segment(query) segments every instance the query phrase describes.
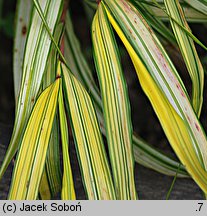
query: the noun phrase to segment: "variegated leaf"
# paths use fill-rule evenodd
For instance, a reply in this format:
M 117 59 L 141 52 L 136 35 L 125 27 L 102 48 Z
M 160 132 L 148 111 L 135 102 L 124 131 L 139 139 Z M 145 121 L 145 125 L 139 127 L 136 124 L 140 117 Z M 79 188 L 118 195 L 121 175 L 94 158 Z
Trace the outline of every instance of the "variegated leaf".
M 191 105 L 185 88 L 175 68 L 169 58 L 164 49 L 151 29 L 143 18 L 134 7 L 134 6 L 125 0 L 110 1 L 110 0 L 101 1 L 105 6 L 109 19 L 117 33 L 125 45 L 134 65 L 143 90 L 148 97 L 157 115 L 169 141 L 179 158 L 191 176 L 205 193 L 207 193 L 207 174 L 206 170 L 207 166 L 207 142 L 205 133 Z

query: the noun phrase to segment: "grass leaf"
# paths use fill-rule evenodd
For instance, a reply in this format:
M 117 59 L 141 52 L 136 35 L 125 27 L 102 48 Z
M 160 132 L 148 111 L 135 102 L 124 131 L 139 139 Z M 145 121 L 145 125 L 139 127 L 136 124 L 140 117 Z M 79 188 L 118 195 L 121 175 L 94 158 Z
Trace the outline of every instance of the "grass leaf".
M 79 79 L 89 93 L 94 103 L 101 128 L 103 134 L 106 134 L 105 131 L 102 110 L 102 102 L 100 97 L 100 93 L 95 85 L 92 75 L 89 79 L 85 79 L 85 74 L 92 74 L 83 54 L 80 48 L 80 44 L 78 43 L 78 39 L 75 34 L 73 28 L 70 15 L 68 14 L 66 17 L 66 21 L 65 23 L 66 27 L 66 31 L 64 43 L 65 47 L 64 51 L 66 60 L 70 66 L 71 70 L 75 76 L 75 77 Z M 145 142 L 140 138 L 134 134 L 133 137 L 133 145 L 135 161 L 147 167 L 168 175 L 175 175 L 177 168 L 179 164 L 175 161 L 167 156 L 161 153 Z M 178 177 L 188 177 L 188 175 L 182 165 L 179 171 Z
M 207 1 L 205 0 L 182 0 L 185 2 L 198 11 L 199 11 L 204 14 L 207 15 Z
M 53 197 L 57 195 L 57 194 L 61 192 L 62 184 L 62 176 L 61 167 L 60 160 L 61 162 L 60 153 L 60 140 L 59 131 L 60 133 L 59 124 L 59 119 L 57 113 L 55 117 L 48 148 L 46 162 L 46 171 L 50 188 L 52 196 Z M 55 45 L 53 44 L 49 55 L 47 63 L 46 70 L 44 73 L 43 82 L 43 90 L 56 80 L 56 69 L 58 61 L 57 56 L 57 51 Z M 54 38 L 57 44 L 61 44 L 60 43 L 62 37 L 63 29 L 63 24 L 61 23 L 57 25 L 55 29 Z
M 54 118 L 57 104 L 58 93 L 59 91 L 60 79 L 57 79 L 54 84 L 53 84 L 43 91 L 36 103 L 29 119 L 22 141 L 21 146 L 19 150 L 13 174 L 12 182 L 10 188 L 9 199 L 18 200 L 22 200 L 27 199 L 32 200 L 37 198 L 38 192 L 40 182 L 44 168 L 45 164 L 47 150 L 52 128 Z
M 203 100 L 204 75 L 203 67 L 202 66 L 194 45 L 193 39 L 189 36 L 175 23 L 171 19 L 171 24 L 177 41 L 186 64 L 189 73 L 192 81 L 192 103 L 195 110 L 195 111 L 199 117 L 200 116 Z M 178 1 L 176 0 L 164 0 L 165 5 L 167 11 L 170 16 L 190 31 L 190 29 L 185 19 L 185 17 L 182 9 Z
M 23 66 L 22 82 L 16 111 L 15 122 L 12 136 L 7 152 L 0 170 L 0 179 L 14 155 L 21 141 L 26 125 L 35 101 L 36 101 L 42 80 L 50 50 L 51 46 L 51 41 L 49 36 L 36 10 L 34 10 L 32 14 L 31 25 L 29 29 L 28 36 L 26 44 L 24 57 Z M 59 19 L 62 7 L 62 0 L 50 1 L 41 0 L 39 2 L 45 14 L 45 16 L 52 33 Z
M 149 99 L 156 113 L 166 135 L 171 145 L 179 158 L 191 176 L 205 193 L 207 192 L 207 174 L 206 170 L 207 166 L 207 142 L 205 133 L 191 105 L 185 88 L 177 72 L 162 46 L 153 32 L 143 18 L 134 7 L 134 6 L 127 1 L 123 0 L 112 1 L 104 0 L 103 4 L 104 4 L 110 21 L 127 49 L 137 72 L 138 78 L 145 93 Z
M 72 172 L 71 168 L 69 155 L 68 148 L 69 142 L 68 133 L 68 129 L 66 115 L 64 106 L 64 102 L 63 97 L 62 88 L 60 89 L 59 100 L 59 109 L 60 127 L 61 137 L 62 142 L 63 160 L 63 172 L 62 189 L 61 196 L 62 200 L 75 200 L 76 198 L 73 180 Z
M 39 195 L 42 200 L 49 200 L 51 199 L 51 195 L 49 183 L 47 176 L 46 170 L 44 169 L 40 183 L 39 190 Z
M 22 72 L 23 62 L 25 47 L 26 39 L 28 34 L 29 24 L 31 16 L 33 3 L 32 4 L 32 0 L 18 0 L 17 2 L 17 6 L 15 20 L 15 32 L 14 45 L 13 66 L 14 86 L 15 100 L 17 106 L 17 104 L 21 85 L 22 77 Z
M 77 79 L 68 70 L 65 65 L 62 64 L 62 72 L 64 79 L 64 88 L 65 94 L 67 98 L 67 105 L 69 112 L 70 116 L 71 124 L 76 145 L 76 148 L 79 159 L 79 162 L 82 174 L 83 181 L 87 195 L 89 200 L 101 200 L 103 199 L 108 200 L 115 199 L 115 195 L 114 188 L 109 167 L 98 122 L 92 102 L 88 94 Z
M 134 180 L 134 161 L 132 147 L 132 127 L 128 94 L 125 80 L 123 76 L 117 45 L 109 22 L 101 4 L 100 4 L 98 8 L 92 24 L 92 39 L 94 50 L 94 58 L 100 85 L 102 95 L 104 119 L 104 124 L 106 128 L 106 136 L 108 143 L 108 145 L 114 180 L 117 199 L 126 200 L 136 199 L 137 198 Z

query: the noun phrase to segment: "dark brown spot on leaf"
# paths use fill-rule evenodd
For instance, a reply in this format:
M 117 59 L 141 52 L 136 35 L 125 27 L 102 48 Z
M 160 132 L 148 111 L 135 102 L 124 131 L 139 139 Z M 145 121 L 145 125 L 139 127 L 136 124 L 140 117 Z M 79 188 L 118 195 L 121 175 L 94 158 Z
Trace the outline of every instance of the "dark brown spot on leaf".
M 27 31 L 27 27 L 24 25 L 22 28 L 22 35 L 24 35 L 25 36 Z

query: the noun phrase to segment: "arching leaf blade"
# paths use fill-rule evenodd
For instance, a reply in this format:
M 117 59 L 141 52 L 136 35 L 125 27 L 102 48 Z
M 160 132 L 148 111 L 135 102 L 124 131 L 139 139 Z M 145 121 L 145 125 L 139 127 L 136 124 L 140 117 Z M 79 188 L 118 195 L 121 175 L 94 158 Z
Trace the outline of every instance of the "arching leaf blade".
M 13 63 L 14 91 L 15 99 L 16 105 L 17 105 L 19 93 L 21 85 L 22 76 L 23 70 L 22 72 L 24 54 L 25 48 L 26 39 L 29 27 L 33 3 L 32 4 L 32 0 L 18 0 L 17 2 L 17 6 L 15 20 L 15 27 L 14 48 Z
M 43 91 L 36 103 L 29 119 L 18 154 L 13 174 L 12 182 L 10 187 L 10 191 L 8 199 L 22 200 L 27 199 L 31 200 L 36 199 L 42 174 L 44 169 L 46 157 L 47 149 L 50 137 L 51 132 L 56 109 L 58 95 L 59 91 L 60 79 L 57 79 L 54 84 L 53 84 Z
M 20 91 L 16 113 L 14 126 L 12 135 L 9 146 L 6 153 L 3 163 L 0 170 L 0 178 L 1 178 L 14 155 L 21 141 L 30 113 L 37 98 L 45 69 L 51 46 L 51 41 L 46 29 L 45 29 L 41 19 L 38 14 L 36 10 L 33 10 L 32 17 L 25 49 L 23 65 L 22 81 Z M 51 29 L 52 34 L 59 19 L 62 7 L 62 0 L 52 1 L 48 1 L 40 0 L 39 2 L 45 14 L 45 17 Z
M 76 198 L 72 173 L 69 155 L 68 148 L 69 145 L 68 128 L 65 110 L 64 105 L 63 97 L 62 88 L 60 89 L 59 100 L 59 112 L 60 126 L 61 138 L 62 142 L 63 162 L 63 175 L 62 184 L 61 199 L 64 200 L 75 200 Z
M 66 66 L 62 64 L 62 72 L 64 79 L 64 90 L 67 100 L 67 105 L 70 117 L 71 126 L 73 130 L 73 134 L 75 141 L 77 154 L 79 159 L 79 163 L 82 175 L 83 181 L 87 195 L 89 200 L 108 200 L 115 199 L 115 193 L 111 175 L 104 147 L 102 138 L 97 119 L 93 105 L 89 95 L 88 94 L 77 79 L 76 79 L 66 67 Z
M 204 71 L 199 58 L 192 38 L 188 35 L 172 20 L 170 20 L 172 28 L 174 32 L 177 41 L 184 60 L 190 76 L 192 81 L 192 103 L 195 110 L 195 111 L 199 117 L 200 115 L 203 102 L 203 98 L 204 76 Z M 176 0 L 164 0 L 165 6 L 168 13 L 171 17 L 190 31 L 191 31 L 186 20 L 182 9 L 178 1 Z
M 94 82 L 88 79 L 84 79 L 84 76 L 81 74 L 85 74 L 85 67 L 80 67 L 75 65 L 79 61 L 75 58 L 84 59 L 85 64 L 79 63 L 83 65 L 87 65 L 87 69 L 86 70 L 90 70 L 89 66 L 88 66 L 86 61 L 84 56 L 79 47 L 79 45 L 76 46 L 76 41 L 79 39 L 75 35 L 72 25 L 71 18 L 68 14 L 66 17 L 66 34 L 64 42 L 65 47 L 64 51 L 66 60 L 69 64 L 73 73 L 82 83 L 88 91 L 90 95 L 93 100 L 96 110 L 98 118 L 100 122 L 101 129 L 103 134 L 106 134 L 103 121 L 102 108 L 102 103 L 100 97 L 100 93 L 97 89 L 97 87 L 94 87 Z M 179 163 L 160 152 L 155 149 L 136 135 L 133 133 L 133 145 L 134 151 L 135 161 L 149 168 L 156 170 L 157 172 L 161 172 L 167 175 L 175 175 L 178 167 Z M 182 165 L 179 171 L 178 177 L 189 177 L 183 166 Z M 77 53 L 78 55 L 73 54 Z
M 171 144 L 177 155 L 192 177 L 206 194 L 207 188 L 206 180 L 207 176 L 206 167 L 206 153 L 207 143 L 206 136 L 203 130 L 202 126 L 197 118 L 191 105 L 185 88 L 177 72 L 169 58 L 153 32 L 137 11 L 128 1 L 118 0 L 115 2 L 104 0 L 105 4 L 102 2 L 105 6 L 110 21 L 127 49 L 130 55 L 138 75 L 140 82 L 145 93 L 149 99 Z
M 106 139 L 107 137 L 109 151 L 112 168 L 117 199 L 126 200 L 137 199 L 134 178 L 134 161 L 132 147 L 132 126 L 128 94 L 126 84 L 121 66 L 117 45 L 109 22 L 101 4 L 100 4 L 98 8 L 92 24 L 92 39 L 94 51 L 94 58 L 100 85 L 102 95 L 104 119 L 104 124 L 106 128 Z

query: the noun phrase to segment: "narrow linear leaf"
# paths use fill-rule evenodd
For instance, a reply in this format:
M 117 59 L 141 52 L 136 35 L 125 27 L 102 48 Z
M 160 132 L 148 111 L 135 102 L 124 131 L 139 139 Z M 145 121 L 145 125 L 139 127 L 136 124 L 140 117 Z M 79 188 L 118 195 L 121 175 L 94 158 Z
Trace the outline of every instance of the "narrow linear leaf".
M 177 24 L 184 32 L 188 35 L 199 45 L 205 50 L 207 50 L 206 44 L 205 46 L 196 36 L 191 33 L 191 31 L 189 31 L 189 29 L 182 25 L 175 19 L 171 16 L 170 17 L 170 13 L 169 15 L 166 10 L 159 5 L 156 1 L 157 0 L 153 0 L 153 1 L 158 8 L 159 8 L 168 16 L 169 20 L 171 20 Z
M 54 84 L 53 84 L 43 91 L 36 103 L 32 112 L 25 131 L 20 149 L 17 158 L 13 174 L 12 182 L 10 187 L 10 191 L 8 199 L 19 200 L 33 200 L 37 198 L 38 192 L 40 182 L 44 168 L 45 164 L 47 149 L 51 133 L 54 118 L 55 114 L 60 83 L 60 79 L 57 79 Z
M 16 111 L 15 122 L 12 136 L 7 152 L 0 170 L 0 179 L 11 160 L 16 152 L 22 138 L 30 113 L 37 98 L 40 87 L 42 81 L 43 73 L 45 69 L 51 46 L 51 41 L 46 29 L 45 29 L 40 17 L 36 10 L 33 10 L 31 21 L 31 24 L 28 31 L 28 36 L 25 49 L 23 65 L 22 82 Z M 62 0 L 51 1 L 49 0 L 39 0 L 39 3 L 41 6 L 46 18 L 46 21 L 50 27 L 52 34 L 59 19 L 62 7 Z
M 56 113 L 49 143 L 48 148 L 46 162 L 46 170 L 49 184 L 52 196 L 53 197 L 54 197 L 59 193 L 61 192 L 62 184 L 62 175 L 60 161 L 60 142 L 59 131 L 60 133 L 59 126 L 59 121 L 58 117 Z M 51 48 L 50 54 L 47 62 L 46 71 L 44 72 L 43 83 L 43 90 L 56 80 L 56 70 L 58 58 L 57 57 L 57 51 L 54 45 L 54 43 Z M 63 26 L 62 22 L 56 26 L 54 36 L 55 41 L 59 44 L 62 37 Z
M 135 161 L 140 164 L 144 166 L 154 170 L 160 173 L 171 176 L 175 176 L 177 172 L 177 168 L 180 164 L 168 156 L 163 154 L 158 151 L 155 150 L 144 141 L 141 138 L 137 139 L 134 135 L 134 145 L 133 145 Z M 180 168 L 178 172 L 177 177 L 189 177 L 189 175 L 187 174 L 184 166 L 180 165 Z
M 173 34 L 170 30 L 160 19 L 156 17 L 156 14 L 153 14 L 153 12 L 151 8 L 147 5 L 143 4 L 143 2 L 138 1 L 134 1 L 134 4 L 137 9 L 142 15 L 151 27 L 157 31 L 164 39 L 168 41 L 172 44 L 174 45 L 176 42 L 175 38 Z
M 182 0 L 191 6 L 195 9 L 206 15 L 207 15 L 207 1 L 205 0 Z
M 109 19 L 128 51 L 134 65 L 143 90 L 149 99 L 155 111 L 169 141 L 177 155 L 191 176 L 205 193 L 207 192 L 207 173 L 205 169 L 207 168 L 207 143 L 206 136 L 200 123 L 191 105 L 185 88 L 177 72 L 169 58 L 153 32 L 135 8 L 128 1 L 122 0 L 113 1 L 105 0 L 101 3 L 105 5 Z
M 49 186 L 51 193 L 52 198 L 58 194 L 61 190 L 62 184 L 61 182 L 62 176 L 60 161 L 60 154 L 59 131 L 60 133 L 59 126 L 59 120 L 56 113 L 54 119 L 53 127 L 52 129 L 49 143 L 47 153 L 46 162 L 45 166 L 48 179 Z
M 78 79 L 79 79 L 86 88 L 88 90 L 89 90 L 91 95 L 93 95 L 94 100 L 97 101 L 96 105 L 100 107 L 101 110 L 101 103 L 102 103 L 99 95 L 99 91 L 95 83 L 92 72 L 89 67 L 84 56 L 83 56 L 79 41 L 74 32 L 74 31 L 71 19 L 69 12 L 66 16 L 66 20 L 65 31 L 66 29 L 65 36 L 65 44 L 64 42 L 65 48 L 65 57 L 67 60 L 68 65 L 70 65 L 71 72 L 72 70 L 74 74 Z M 93 88 L 89 87 L 93 85 Z
M 26 40 L 28 31 L 29 25 L 32 9 L 33 3 L 32 5 L 32 0 L 18 0 L 17 2 L 17 6 L 15 20 L 15 30 L 14 45 L 13 66 L 14 87 L 15 99 L 16 105 L 17 105 L 19 93 L 21 85 L 22 73 L 23 62 L 25 47 Z
M 194 109 L 198 116 L 200 116 L 201 111 L 203 102 L 203 98 L 204 76 L 204 71 L 199 58 L 192 38 L 183 31 L 176 23 L 171 20 L 171 25 L 173 30 L 180 49 L 186 65 L 192 81 L 192 102 Z M 185 19 L 185 17 L 182 9 L 178 1 L 176 0 L 164 0 L 165 5 L 166 9 L 170 16 L 183 26 L 190 31 L 191 31 Z
M 75 200 L 76 198 L 75 192 L 73 179 L 70 161 L 68 149 L 69 142 L 68 133 L 68 129 L 66 115 L 64 105 L 62 90 L 62 88 L 60 89 L 59 100 L 59 111 L 60 125 L 60 129 L 62 141 L 63 161 L 63 172 L 62 189 L 61 196 L 62 200 Z
M 206 10 L 204 5 L 201 3 L 197 4 L 199 0 L 181 0 L 179 1 L 182 7 L 187 21 L 190 22 L 196 23 L 205 22 L 207 21 L 207 17 L 203 11 Z M 148 6 L 152 11 L 154 15 L 162 20 L 169 21 L 169 17 L 167 15 L 160 7 L 155 7 L 157 6 L 153 3 L 156 2 L 153 0 L 146 0 L 141 3 L 146 4 L 146 2 Z M 165 7 L 164 4 L 164 0 L 158 1 L 160 0 L 156 0 L 157 3 L 163 8 Z M 136 2 L 139 0 L 133 0 Z
M 117 199 L 126 200 L 136 199 L 137 198 L 134 180 L 134 161 L 132 147 L 132 127 L 128 94 L 125 81 L 122 70 L 117 45 L 109 22 L 101 4 L 100 3 L 92 24 L 92 39 L 94 50 L 94 58 L 100 85 L 102 96 L 103 105 L 104 121 L 106 128 L 106 139 L 107 137 L 109 151 L 112 168 Z
M 93 200 L 112 200 L 116 198 L 113 184 L 105 151 L 102 138 L 97 119 L 93 105 L 89 95 L 82 86 L 66 67 L 66 66 L 62 64 L 62 71 L 64 79 L 64 88 L 65 94 L 67 98 L 67 106 L 69 111 L 71 123 L 71 127 L 72 127 L 78 156 L 84 184 L 88 199 Z
M 99 92 L 95 86 L 94 88 L 94 82 L 88 79 L 84 79 L 84 76 L 85 70 L 90 70 L 85 58 L 80 50 L 78 45 L 76 45 L 77 37 L 76 37 L 72 26 L 71 17 L 68 15 L 65 22 L 66 28 L 66 32 L 65 39 L 64 43 L 65 47 L 64 51 L 66 60 L 69 64 L 72 71 L 77 78 L 79 78 L 82 83 L 88 91 L 90 95 L 93 100 L 96 110 L 97 116 L 99 120 L 101 128 L 102 133 L 106 135 L 105 131 L 102 110 L 102 103 Z M 133 147 L 134 151 L 135 161 L 149 168 L 153 169 L 157 171 L 165 174 L 175 176 L 179 163 L 170 158 L 156 150 L 134 134 L 133 137 Z M 188 177 L 188 175 L 182 165 L 179 171 L 178 177 Z M 84 59 L 87 68 L 74 64 L 80 64 L 85 65 L 78 61 L 81 59 Z M 76 52 L 79 55 L 75 55 Z
M 205 23 L 207 21 L 206 10 L 207 12 L 206 5 L 206 1 L 204 0 L 180 0 L 181 5 L 184 11 L 185 16 L 188 22 L 197 23 L 201 23 L 201 22 Z M 130 0 L 130 2 L 136 6 L 137 2 L 139 4 L 141 4 L 146 7 L 151 14 L 153 16 L 161 20 L 162 21 L 169 21 L 169 18 L 165 12 L 159 7 L 158 7 L 154 4 L 155 0 Z M 84 1 L 88 6 L 94 10 L 97 8 L 97 0 L 84 0 Z M 164 8 L 164 0 L 156 0 L 157 4 L 158 2 L 160 6 Z
M 50 188 L 47 176 L 46 170 L 44 169 L 40 183 L 39 190 L 39 194 L 41 199 L 44 200 L 50 200 L 51 198 Z

